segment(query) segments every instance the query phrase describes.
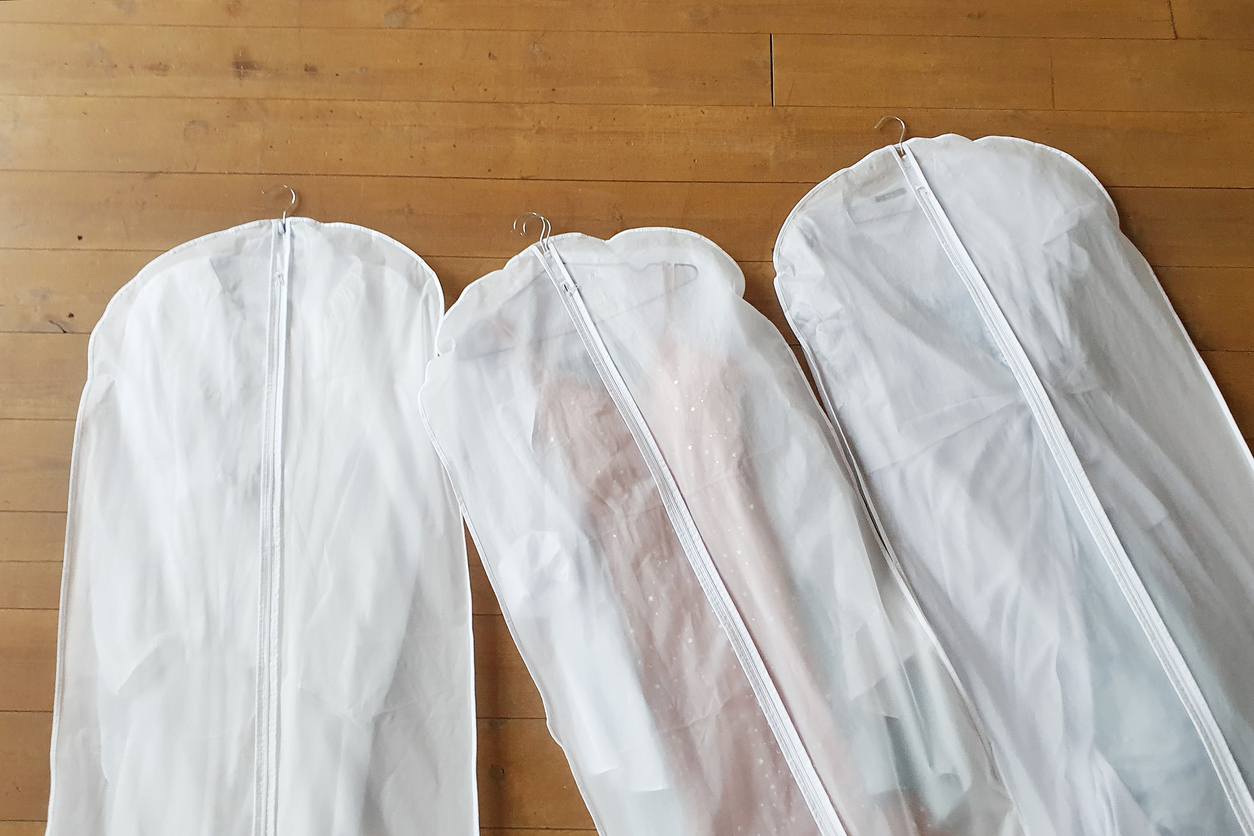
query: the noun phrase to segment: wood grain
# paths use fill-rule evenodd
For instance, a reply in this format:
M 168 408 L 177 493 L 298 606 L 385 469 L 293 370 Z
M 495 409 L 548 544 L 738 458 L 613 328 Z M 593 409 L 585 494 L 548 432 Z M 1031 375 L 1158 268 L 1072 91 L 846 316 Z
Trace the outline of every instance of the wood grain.
M 1171 5 L 1175 27 L 1179 38 L 1226 39 L 1248 41 L 1254 39 L 1254 0 L 1172 0 Z
M 546 715 L 540 695 L 506 626 L 504 618 L 499 615 L 476 615 L 474 619 L 476 706 L 478 716 L 486 718 L 520 718 L 543 719 Z
M 1164 0 L 1052 0 L 1030 3 L 1010 1 L 937 3 L 933 0 L 851 0 L 839 3 L 755 0 L 732 0 L 674 3 L 663 0 L 557 0 L 524 4 L 507 0 L 427 0 L 423 3 L 372 0 L 344 4 L 330 0 L 193 0 L 175 5 L 146 0 L 93 0 L 77 3 L 0 3 L 0 22 L 198 26 L 271 26 L 278 22 L 321 28 L 518 30 L 658 32 L 795 32 L 817 34 L 873 34 L 1143 38 L 1172 38 L 1171 6 Z
M 776 105 L 808 105 L 971 108 L 998 107 L 1093 111 L 1247 111 L 1254 109 L 1254 54 L 1243 41 L 1170 40 L 972 39 L 938 37 L 887 37 L 776 35 L 773 41 L 775 100 Z
M 0 680 L 0 712 L 29 711 L 49 712 L 52 708 L 56 663 L 57 633 L 57 613 L 54 602 L 54 609 L 0 609 L 0 669 L 6 673 Z M 6 817 L 0 810 L 0 818 Z M 46 752 L 47 741 L 43 741 Z
M 767 261 L 777 228 L 808 187 L 804 184 L 662 183 L 510 181 L 433 178 L 306 176 L 285 181 L 300 192 L 302 214 L 322 220 L 355 222 L 389 234 L 425 257 L 511 258 L 528 244 L 512 230 L 512 221 L 525 211 L 543 211 L 558 232 L 575 229 L 603 238 L 635 226 L 680 225 L 722 241 L 735 257 Z M 0 215 L 16 220 L 0 227 L 0 248 L 166 250 L 202 234 L 280 212 L 275 199 L 262 198 L 262 192 L 274 185 L 273 178 L 257 175 L 178 174 L 164 175 L 0 172 Z
M 1254 51 L 1244 42 L 1189 40 L 1155 41 L 1117 41 L 1111 40 L 1091 49 L 1081 42 L 1053 41 L 1055 102 L 1058 109 L 1151 111 L 1254 111 Z
M 479 724 L 478 766 L 480 798 L 480 824 L 485 827 L 525 828 L 529 827 L 588 828 L 594 825 L 581 799 L 562 750 L 551 737 L 543 720 L 481 720 Z
M 321 174 L 557 180 L 771 182 L 816 183 L 896 137 L 890 129 L 873 129 L 883 112 L 877 108 L 797 107 L 732 107 L 564 104 L 343 102 L 242 99 L 164 99 L 158 109 L 149 98 L 0 97 L 0 165 L 10 170 L 45 171 Z M 1108 186 L 1254 187 L 1254 113 L 1146 113 L 1027 110 L 965 110 L 900 108 L 895 111 L 918 137 L 954 132 L 971 138 L 1009 134 L 1066 149 L 1090 168 Z
M 97 251 L 69 251 L 0 249 L 0 331 L 63 333 L 88 333 L 98 320 L 108 301 L 143 265 L 156 256 L 159 252 Z
M 575 229 L 604 239 L 626 228 L 661 225 L 685 227 L 713 239 L 739 261 L 769 261 L 776 234 L 787 214 L 807 190 L 807 184 L 572 182 L 429 178 L 306 176 L 287 180 L 302 196 L 302 209 L 321 220 L 359 223 L 390 235 L 426 257 L 509 258 L 527 244 L 512 230 L 512 220 L 525 211 L 544 211 L 559 232 Z M 17 220 L 0 228 L 0 249 L 166 250 L 204 233 L 279 212 L 261 195 L 274 181 L 258 174 L 179 174 L 163 175 L 0 172 L 0 214 Z M 1254 217 L 1254 189 L 1112 188 L 1111 192 L 1128 235 L 1153 264 L 1165 266 L 1254 267 L 1254 237 L 1248 235 L 1249 218 Z
M 0 609 L 50 609 L 55 611 L 59 605 L 61 573 L 61 563 L 45 561 L 0 561 Z
M 1249 234 L 1254 212 L 1254 189 L 1165 189 L 1110 189 L 1111 196 L 1119 212 L 1121 227 L 1151 264 L 1172 267 L 1254 267 L 1254 237 Z
M 44 836 L 46 825 L 45 821 L 0 821 L 0 836 Z
M 1156 269 L 1159 280 L 1196 346 L 1203 350 L 1232 351 L 1254 351 L 1254 268 L 1208 268 L 1166 267 Z
M 1247 441 L 1254 440 L 1254 352 L 1203 352 L 1202 357 L 1212 374 L 1231 411 L 1239 429 Z
M 784 34 L 773 37 L 775 105 L 879 106 L 884 107 L 1026 108 L 1047 109 L 1052 107 L 1050 42 L 1039 40 L 908 37 L 825 36 Z
M 0 511 L 0 563 L 15 562 L 58 562 L 62 561 L 66 514 L 60 513 Z
M 70 457 L 73 443 L 74 425 L 71 421 L 0 420 L 0 511 L 66 511 Z
M 47 712 L 16 712 L 0 711 L 0 820 L 40 820 L 46 816 L 49 785 L 49 746 L 51 731 L 51 714 Z
M 0 29 L 0 89 L 9 94 L 48 96 L 152 96 L 261 97 L 421 101 L 658 103 L 673 104 L 770 104 L 770 43 L 767 35 L 723 34 L 651 34 L 386 30 L 382 31 L 332 29 L 108 26 L 9 24 Z
M 87 336 L 79 334 L 30 334 L 0 333 L 0 355 L 8 359 L 0 368 L 0 419 L 43 419 L 72 418 L 76 415 L 79 396 L 86 379 Z

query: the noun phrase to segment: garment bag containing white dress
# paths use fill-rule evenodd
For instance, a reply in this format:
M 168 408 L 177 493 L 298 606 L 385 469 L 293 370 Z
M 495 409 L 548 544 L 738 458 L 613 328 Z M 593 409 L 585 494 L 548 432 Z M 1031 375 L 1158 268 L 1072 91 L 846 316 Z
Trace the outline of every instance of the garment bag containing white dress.
M 816 187 L 792 212 L 776 244 L 777 289 L 786 314 L 804 347 L 829 409 L 850 445 L 883 529 L 992 737 L 999 765 L 1033 836 L 1253 834 L 1254 722 L 1254 466 L 1230 414 L 1144 259 L 1119 230 L 1115 209 L 1099 182 L 1073 158 L 1047 147 L 1001 136 L 972 141 L 952 135 L 882 149 Z
M 156 259 L 114 297 L 91 337 L 88 379 L 79 411 L 71 481 L 52 753 L 50 836 L 200 836 L 477 834 L 469 586 L 461 523 L 455 499 L 417 413 L 417 397 L 443 305 L 437 278 L 422 260 L 397 242 L 365 228 L 295 218 L 252 223 L 195 240 Z
M 1017 820 L 980 734 L 931 637 L 881 551 L 827 422 L 787 345 L 774 327 L 742 299 L 743 278 L 736 264 L 710 241 L 679 229 L 638 229 L 604 241 L 574 233 L 546 238 L 469 287 L 445 317 L 421 399 L 424 416 L 447 466 L 512 633 L 544 699 L 550 730 L 563 747 L 599 830 L 613 836 L 718 834 L 1018 834 Z

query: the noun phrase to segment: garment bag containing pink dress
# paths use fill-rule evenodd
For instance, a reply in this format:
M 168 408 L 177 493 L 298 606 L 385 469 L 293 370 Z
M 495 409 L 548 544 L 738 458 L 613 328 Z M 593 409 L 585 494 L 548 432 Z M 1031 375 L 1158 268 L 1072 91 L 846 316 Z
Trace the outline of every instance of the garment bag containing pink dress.
M 421 397 L 423 415 L 453 480 L 509 626 L 544 699 L 550 730 L 562 745 L 599 830 L 613 836 L 770 834 L 1007 836 L 1020 833 L 1017 816 L 962 692 L 876 537 L 825 416 L 779 331 L 742 299 L 743 276 L 727 254 L 701 236 L 675 229 L 637 229 L 604 241 L 577 234 L 548 237 L 469 287 L 445 317 Z

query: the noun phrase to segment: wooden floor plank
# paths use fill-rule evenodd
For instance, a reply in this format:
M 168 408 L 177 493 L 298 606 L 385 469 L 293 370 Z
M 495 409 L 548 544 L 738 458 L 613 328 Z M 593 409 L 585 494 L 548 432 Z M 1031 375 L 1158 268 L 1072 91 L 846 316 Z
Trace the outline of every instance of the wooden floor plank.
M 20 334 L 0 332 L 0 356 L 5 360 L 0 366 L 0 419 L 43 419 L 72 418 L 76 415 L 79 395 L 86 378 L 87 336 L 79 334 Z
M 49 744 L 51 732 L 51 714 L 47 712 L 0 712 L 0 820 L 38 820 L 46 817 L 49 786 Z
M 287 181 L 301 193 L 301 213 L 327 221 L 349 221 L 370 227 L 396 238 L 425 257 L 509 258 L 528 244 L 512 230 L 512 221 L 525 211 L 541 211 L 551 219 L 557 232 L 575 230 L 604 238 L 629 227 L 678 226 L 706 235 L 740 261 L 768 261 L 779 227 L 809 184 L 667 183 L 456 180 L 437 178 L 302 176 Z M 0 172 L 0 215 L 17 220 L 0 227 L 0 249 L 166 250 L 201 234 L 279 212 L 261 193 L 275 183 L 266 175 L 161 175 Z M 1254 189 L 1115 188 L 1110 190 L 1130 237 L 1153 264 L 1165 266 L 1254 267 L 1254 237 L 1248 234 L 1249 219 L 1254 217 Z
M 467 547 L 469 562 L 470 581 L 472 600 L 472 610 L 475 615 L 501 615 L 501 610 L 490 581 L 485 571 L 473 540 L 467 532 Z
M 775 100 L 776 105 L 877 106 L 883 108 L 927 107 L 1051 109 L 1050 41 L 930 37 L 893 37 L 776 35 L 773 40 Z
M 1176 32 L 1180 38 L 1227 39 L 1234 40 L 1254 40 L 1254 0 L 1172 0 L 1171 4 Z
M 35 562 L 58 563 L 62 560 L 65 528 L 65 513 L 58 513 L 0 511 L 0 563 L 13 562 Z
M 770 44 L 768 35 L 567 33 L 534 31 L 487 32 L 398 30 L 266 29 L 118 26 L 92 27 L 10 24 L 0 27 L 0 89 L 10 94 L 53 96 L 146 96 L 267 97 L 417 101 L 581 102 L 683 104 L 770 104 Z
M 545 718 L 545 710 L 539 693 L 506 626 L 504 618 L 498 615 L 475 615 L 474 620 L 476 698 L 476 714 L 482 718 Z
M 1244 42 L 1188 40 L 1160 41 L 1108 41 L 1096 42 L 1052 41 L 1055 99 L 1056 107 L 1065 110 L 1191 111 L 1254 111 L 1254 51 Z
M 544 720 L 482 720 L 479 724 L 478 765 L 481 825 L 485 827 L 526 828 L 530 827 L 579 828 L 593 827 L 592 821 L 579 794 L 563 752 L 550 735 Z
M 65 511 L 67 501 L 69 466 L 73 443 L 74 421 L 60 421 L 0 420 L 0 511 Z
M 27 711 L 50 711 L 52 707 L 56 665 L 57 637 L 57 610 L 17 609 L 0 609 L 0 712 Z M 0 818 L 6 817 L 0 811 Z
M 528 28 L 630 31 L 764 32 L 826 34 L 1029 35 L 1059 37 L 1172 37 L 1169 5 L 1161 0 L 1139 3 L 1128 0 L 1047 0 L 1033 4 L 1009 1 L 936 3 L 932 0 L 844 0 L 838 4 L 801 0 L 730 0 L 675 3 L 664 0 L 638 0 L 629 3 L 612 0 L 557 0 L 547 3 L 522 5 L 504 0 L 432 0 L 419 4 L 399 5 L 391 0 L 372 0 L 346 5 L 329 0 L 301 0 L 301 20 L 304 25 L 394 27 Z
M 1254 189 L 1110 189 L 1111 195 L 1118 210 L 1123 230 L 1152 264 L 1166 266 L 1209 267 L 1254 267 L 1254 236 L 1249 235 L 1251 222 L 1254 217 Z
M 557 231 L 579 230 L 602 238 L 634 226 L 679 225 L 701 232 L 724 244 L 735 257 L 766 261 L 778 226 L 807 188 L 807 184 L 721 184 L 454 180 L 439 178 L 365 178 L 316 176 L 286 179 L 301 195 L 301 214 L 323 220 L 356 222 L 392 236 L 425 257 L 451 257 L 510 258 L 531 242 L 514 233 L 512 222 L 526 210 L 548 214 Z M 274 178 L 262 175 L 157 175 L 0 172 L 0 215 L 16 221 L 0 226 L 0 248 L 166 250 L 205 233 L 278 213 L 277 200 L 262 198 L 262 191 L 275 185 Z
M 1254 111 L 1254 53 L 1241 41 L 1168 40 L 976 39 L 951 38 L 776 35 L 773 42 L 775 101 L 776 105 L 1057 109 L 1067 111 Z
M 325 174 L 571 180 L 776 182 L 816 183 L 894 138 L 891 130 L 875 130 L 882 108 L 740 107 L 470 103 L 329 102 L 308 100 L 92 98 L 0 97 L 0 166 L 14 170 Z M 956 133 L 971 137 L 1012 135 L 1056 146 L 1083 161 L 1108 186 L 1254 187 L 1254 113 L 1140 113 L 1031 110 L 895 109 L 916 136 Z
M 1254 352 L 1202 352 L 1202 357 L 1212 374 L 1231 411 L 1240 431 L 1247 440 L 1254 440 Z
M 63 333 L 88 333 L 98 320 L 109 300 L 119 288 L 159 252 L 17 250 L 0 250 L 0 331 Z
M 1012 1 L 938 3 L 933 0 L 847 0 L 839 4 L 786 0 L 705 0 L 679 4 L 663 0 L 560 0 L 523 4 L 506 0 L 427 0 L 421 3 L 374 0 L 346 3 L 329 0 L 254 0 L 246 3 L 227 0 L 191 0 L 175 5 L 147 0 L 90 0 L 74 4 L 17 2 L 0 4 L 0 22 L 128 24 L 132 25 L 271 26 L 278 22 L 321 28 L 420 29 L 539 29 L 547 31 L 792 32 L 819 34 L 871 34 L 1149 38 L 1172 38 L 1170 7 L 1165 0 L 1052 0 L 1030 3 Z
M 0 561 L 0 609 L 58 609 L 60 596 L 61 564 L 57 562 L 39 561 L 20 562 L 14 561 Z
M 73 3 L 28 3 L 20 2 L 0 3 L 0 23 L 136 25 L 151 26 L 224 26 L 235 27 L 250 26 L 265 27 L 297 20 L 300 10 L 300 0 L 188 0 L 175 4 L 164 3 L 159 0 L 81 0 Z
M 0 821 L 0 836 L 44 836 L 46 828 L 46 822 L 42 821 Z
M 1202 268 L 1170 267 L 1156 269 L 1160 282 L 1197 347 L 1204 350 L 1237 351 L 1254 351 L 1254 268 Z

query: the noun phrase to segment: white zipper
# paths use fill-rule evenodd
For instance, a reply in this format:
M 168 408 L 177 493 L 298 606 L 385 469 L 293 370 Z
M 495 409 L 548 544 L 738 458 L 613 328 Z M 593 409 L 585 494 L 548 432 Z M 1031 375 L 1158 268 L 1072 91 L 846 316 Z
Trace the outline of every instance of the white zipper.
M 735 653 L 768 724 L 822 836 L 847 836 L 844 828 L 744 622 L 720 576 L 661 451 L 600 334 L 576 284 L 554 246 L 547 239 L 535 245 L 547 274 L 555 285 L 593 363 L 650 470 L 672 526 L 705 595 Z
M 276 222 L 271 254 L 260 493 L 261 508 L 258 619 L 258 640 L 254 809 L 253 836 L 273 836 L 277 827 L 277 777 L 279 706 L 279 642 L 283 551 L 283 436 L 288 317 L 288 299 L 292 244 L 290 225 L 285 221 Z
M 930 187 L 908 145 L 894 154 L 922 209 L 947 256 L 969 292 L 1000 353 L 1011 370 L 1088 529 L 1201 738 L 1244 835 L 1254 836 L 1254 802 L 1220 729 L 1200 689 L 1122 545 L 1035 370 L 1002 311 Z

